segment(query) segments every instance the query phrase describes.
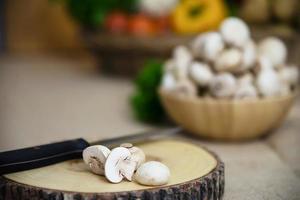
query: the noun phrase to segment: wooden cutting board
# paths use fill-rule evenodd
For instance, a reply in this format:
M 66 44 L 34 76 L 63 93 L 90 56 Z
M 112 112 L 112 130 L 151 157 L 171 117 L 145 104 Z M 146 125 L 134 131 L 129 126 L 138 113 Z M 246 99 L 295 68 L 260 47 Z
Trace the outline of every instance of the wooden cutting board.
M 200 147 L 189 143 L 172 140 L 161 140 L 141 144 L 139 147 L 142 148 L 147 156 L 147 160 L 154 160 L 159 161 L 165 164 L 170 168 L 171 176 L 169 183 L 166 185 L 158 187 L 153 187 L 143 186 L 133 182 L 124 181 L 118 184 L 109 183 L 104 177 L 93 174 L 89 171 L 81 160 L 72 160 L 41 168 L 15 173 L 5 175 L 0 178 L 0 197 L 2 196 L 6 199 L 206 199 L 221 199 L 224 191 L 224 165 L 215 155 Z

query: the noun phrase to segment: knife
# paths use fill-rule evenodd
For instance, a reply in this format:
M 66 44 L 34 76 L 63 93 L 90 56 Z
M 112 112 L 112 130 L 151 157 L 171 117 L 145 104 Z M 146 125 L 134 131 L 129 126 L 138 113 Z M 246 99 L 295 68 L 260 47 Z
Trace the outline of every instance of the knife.
M 132 143 L 136 143 L 141 142 L 146 140 L 157 139 L 170 135 L 179 133 L 183 129 L 180 127 L 176 127 L 174 128 L 170 128 L 163 130 L 157 131 L 153 130 L 148 132 L 136 134 L 109 139 L 97 141 L 92 143 L 88 143 L 87 141 L 82 138 L 59 142 L 42 145 L 38 146 L 2 152 L 0 154 L 0 175 L 10 173 L 37 168 L 49 165 L 68 160 L 82 158 L 82 151 L 86 148 L 91 145 L 95 145 L 100 144 L 111 148 L 119 145 L 126 142 Z

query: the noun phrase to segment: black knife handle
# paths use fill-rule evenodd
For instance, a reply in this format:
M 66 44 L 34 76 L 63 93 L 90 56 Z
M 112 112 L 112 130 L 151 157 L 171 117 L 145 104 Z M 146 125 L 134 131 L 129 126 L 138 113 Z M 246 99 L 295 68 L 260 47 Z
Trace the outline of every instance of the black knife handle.
M 60 142 L 42 145 L 40 146 L 26 148 L 22 149 L 3 152 L 0 153 L 0 174 L 5 174 L 20 171 L 32 169 L 49 165 L 57 163 L 63 161 L 72 159 L 81 158 L 82 152 L 85 148 L 89 146 L 89 143 L 83 139 L 78 139 Z

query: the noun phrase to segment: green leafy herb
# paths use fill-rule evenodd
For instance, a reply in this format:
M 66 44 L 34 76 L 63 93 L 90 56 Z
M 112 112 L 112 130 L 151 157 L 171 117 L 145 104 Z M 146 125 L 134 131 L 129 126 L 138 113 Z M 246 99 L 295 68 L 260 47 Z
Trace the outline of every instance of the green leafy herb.
M 136 118 L 142 121 L 155 123 L 160 122 L 165 118 L 165 113 L 163 108 L 160 102 L 158 94 L 158 87 L 159 87 L 162 75 L 162 62 L 154 60 L 149 60 L 145 65 L 140 73 L 139 73 L 135 82 L 136 90 L 131 99 L 131 105 L 135 114 Z
M 66 0 L 66 4 L 67 8 L 72 16 L 83 25 L 86 26 L 95 27 L 102 26 L 104 22 L 106 15 L 110 12 L 114 10 L 120 10 L 126 12 L 135 12 L 136 10 L 137 4 L 137 0 Z

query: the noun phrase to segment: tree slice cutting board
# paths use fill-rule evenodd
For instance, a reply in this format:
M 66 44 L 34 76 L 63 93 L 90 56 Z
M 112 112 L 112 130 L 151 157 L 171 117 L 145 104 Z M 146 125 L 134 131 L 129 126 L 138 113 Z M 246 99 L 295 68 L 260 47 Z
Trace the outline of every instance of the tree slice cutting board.
M 0 199 L 25 199 L 83 199 L 88 200 L 93 199 L 197 199 L 214 200 L 221 199 L 224 191 L 224 164 L 213 154 L 193 144 L 171 140 L 161 140 L 141 144 L 139 147 L 142 148 L 147 156 L 147 160 L 154 160 L 159 161 L 165 164 L 170 168 L 171 176 L 168 184 L 163 186 L 156 187 L 142 186 L 134 182 L 123 181 L 118 184 L 109 183 L 104 177 L 93 174 L 87 169 L 82 160 L 72 160 L 41 168 L 20 172 L 5 175 L 0 178 Z

